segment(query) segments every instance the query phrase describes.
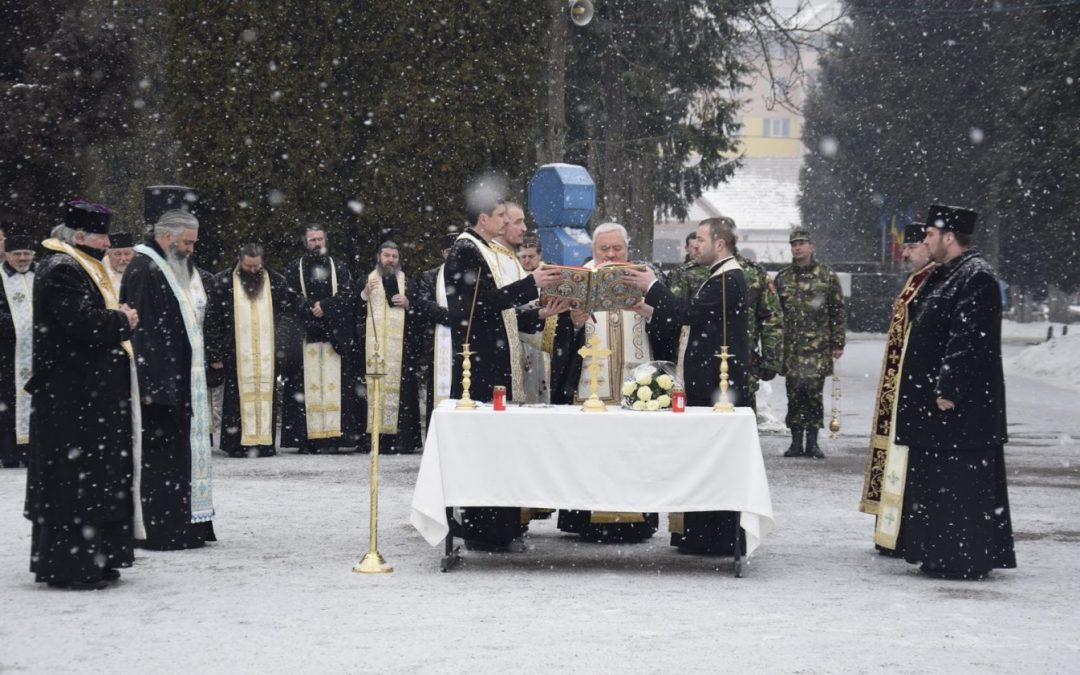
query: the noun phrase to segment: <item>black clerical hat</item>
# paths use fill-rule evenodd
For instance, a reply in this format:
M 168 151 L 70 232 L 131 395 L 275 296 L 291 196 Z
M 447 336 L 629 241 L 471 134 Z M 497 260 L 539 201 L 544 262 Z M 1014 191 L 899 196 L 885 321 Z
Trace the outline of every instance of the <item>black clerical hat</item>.
M 926 234 L 926 224 L 918 222 L 911 222 L 906 225 L 904 230 L 903 241 L 904 244 L 915 244 L 923 241 Z
M 152 227 L 163 214 L 168 211 L 178 209 L 186 211 L 196 215 L 198 196 L 192 188 L 184 186 L 157 185 L 144 188 L 144 220 L 148 228 Z
M 93 234 L 107 234 L 111 220 L 112 212 L 108 207 L 80 200 L 76 200 L 66 204 L 65 225 L 71 229 L 78 230 Z
M 133 234 L 126 232 L 114 232 L 109 235 L 110 239 L 110 248 L 117 249 L 134 247 L 135 243 Z
M 951 231 L 969 235 L 973 233 L 978 215 L 975 211 L 959 207 L 954 207 L 934 204 L 930 207 L 926 221 L 927 227 L 934 227 L 944 231 Z

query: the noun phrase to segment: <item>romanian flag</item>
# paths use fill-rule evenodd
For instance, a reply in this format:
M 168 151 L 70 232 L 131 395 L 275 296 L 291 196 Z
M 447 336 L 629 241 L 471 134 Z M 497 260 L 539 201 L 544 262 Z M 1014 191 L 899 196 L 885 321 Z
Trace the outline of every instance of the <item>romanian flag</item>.
M 898 216 L 894 213 L 890 217 L 888 237 L 889 251 L 894 262 L 902 262 L 903 242 L 904 227 L 900 225 Z

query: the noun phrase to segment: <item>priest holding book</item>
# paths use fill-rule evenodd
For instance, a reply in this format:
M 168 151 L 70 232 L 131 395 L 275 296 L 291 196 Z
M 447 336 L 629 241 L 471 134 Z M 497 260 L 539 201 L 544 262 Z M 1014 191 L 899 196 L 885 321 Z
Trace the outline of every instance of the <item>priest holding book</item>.
M 734 258 L 734 223 L 727 217 L 705 219 L 698 226 L 696 260 L 710 270 L 710 276 L 688 301 L 677 297 L 658 280 L 652 270 L 629 272 L 623 279 L 645 291 L 645 302 L 654 308 L 653 321 L 670 321 L 683 326 L 679 347 L 678 372 L 684 380 L 688 406 L 711 406 L 719 395 L 720 352 L 725 345 L 729 356 L 729 400 L 737 407 L 751 404 L 749 385 L 750 347 L 747 317 L 748 291 L 743 271 Z M 671 515 L 672 544 L 687 552 L 730 555 L 733 528 L 737 526 L 737 514 L 730 512 L 694 512 Z
M 519 352 L 519 325 L 527 325 L 536 330 L 540 320 L 569 307 L 565 303 L 519 312 L 516 308 L 538 298 L 538 289 L 554 285 L 560 278 L 559 271 L 541 268 L 517 281 L 506 284 L 492 242 L 509 224 L 505 203 L 498 191 L 480 188 L 472 191 L 467 200 L 468 227 L 454 242 L 443 269 L 454 357 L 450 397 L 462 398 L 463 348 L 469 344 L 471 371 L 470 397 L 475 401 L 491 402 L 494 386 L 505 386 L 507 400 L 514 400 L 515 392 L 522 392 L 523 370 Z M 463 538 L 469 549 L 497 551 L 524 550 L 514 542 L 524 531 L 520 508 L 498 507 L 473 507 L 460 510 L 451 525 L 451 533 Z
M 559 386 L 552 394 L 552 402 L 559 404 L 580 404 L 590 397 L 590 377 L 579 350 L 593 337 L 599 338 L 598 347 L 612 354 L 602 362 L 598 382 L 600 399 L 611 405 L 620 405 L 622 384 L 634 367 L 672 354 L 678 337 L 678 324 L 652 319 L 653 307 L 640 298 L 631 308 L 589 312 L 588 306 L 581 306 L 559 317 L 551 379 Z M 589 540 L 601 542 L 635 541 L 651 537 L 658 527 L 658 515 L 654 513 L 625 513 L 564 510 L 559 513 L 558 526 L 561 531 L 576 533 Z M 590 271 L 627 261 L 629 243 L 627 231 L 621 224 L 610 222 L 599 225 L 593 232 L 593 258 L 584 266 Z M 628 302 L 641 297 L 641 290 L 633 285 L 616 284 L 604 285 L 604 292 L 626 296 Z M 625 266 L 629 269 L 646 269 L 643 265 Z

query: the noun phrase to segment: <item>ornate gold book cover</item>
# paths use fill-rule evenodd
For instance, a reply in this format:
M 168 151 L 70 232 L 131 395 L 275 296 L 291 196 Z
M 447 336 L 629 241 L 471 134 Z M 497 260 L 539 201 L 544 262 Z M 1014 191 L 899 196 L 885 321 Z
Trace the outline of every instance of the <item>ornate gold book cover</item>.
M 550 297 L 568 298 L 573 309 L 582 308 L 590 312 L 629 309 L 642 299 L 642 293 L 638 288 L 622 282 L 622 278 L 628 270 L 644 271 L 645 265 L 636 263 L 609 263 L 593 269 L 582 267 L 555 265 L 544 263 L 543 268 L 559 270 L 563 278 L 554 286 L 540 291 L 542 301 Z

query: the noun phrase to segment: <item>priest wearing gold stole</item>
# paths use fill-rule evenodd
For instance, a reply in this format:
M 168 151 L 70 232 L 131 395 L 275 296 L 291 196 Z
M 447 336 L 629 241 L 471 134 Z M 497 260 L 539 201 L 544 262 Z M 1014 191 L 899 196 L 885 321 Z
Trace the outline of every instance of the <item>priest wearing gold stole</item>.
M 138 388 L 130 339 L 140 316 L 127 305 L 119 305 L 101 261 L 109 245 L 108 228 L 111 212 L 101 205 L 78 201 L 69 203 L 64 225 L 54 228 L 53 237 L 41 243 L 52 254 L 38 266 L 34 286 L 33 375 L 24 387 L 32 394 L 30 461 L 27 476 L 25 515 L 32 523 L 30 568 L 39 583 L 74 589 L 101 589 L 120 578 L 119 569 L 133 563 L 133 519 L 138 526 L 132 479 L 139 453 Z
M 284 380 L 282 410 L 282 447 L 298 447 L 300 454 L 332 453 L 355 446 L 362 431 L 359 410 L 359 382 L 350 382 L 347 374 L 353 369 L 348 352 L 350 323 L 333 321 L 326 313 L 326 306 L 341 299 L 353 286 L 353 278 L 347 266 L 329 254 L 329 241 L 325 226 L 318 224 L 307 224 L 303 234 L 305 254 L 286 267 L 285 278 L 292 291 L 299 296 L 298 327 L 289 326 L 283 334 L 288 342 L 281 346 L 287 356 L 283 371 Z
M 733 220 L 721 217 L 707 219 L 698 224 L 696 260 L 709 269 L 709 276 L 689 300 L 677 297 L 661 283 L 656 283 L 656 275 L 650 270 L 628 273 L 623 279 L 646 291 L 644 301 L 654 307 L 653 321 L 671 322 L 683 326 L 680 342 L 678 370 L 684 381 L 688 406 L 710 406 L 719 398 L 719 369 L 721 348 L 726 345 L 729 356 L 729 400 L 736 406 L 750 406 L 750 354 L 748 314 L 748 287 L 743 271 L 734 258 L 735 237 Z M 691 553 L 731 554 L 738 514 L 732 511 L 673 513 L 669 523 L 672 545 Z
M 554 378 L 563 385 L 552 397 L 554 403 L 579 405 L 590 396 L 590 376 L 579 351 L 593 336 L 599 339 L 599 348 L 610 350 L 611 355 L 602 361 L 598 382 L 600 399 L 609 405 L 621 405 L 621 385 L 635 367 L 657 359 L 657 354 L 668 354 L 679 334 L 670 327 L 676 324 L 652 319 L 653 308 L 642 301 L 631 310 L 604 311 L 592 313 L 582 310 L 574 310 L 559 317 L 558 346 L 553 362 Z M 605 542 L 631 541 L 650 538 L 658 527 L 658 513 L 624 513 L 563 510 L 559 513 L 558 524 L 559 530 L 579 534 L 586 539 Z M 626 263 L 629 245 L 627 230 L 620 224 L 610 222 L 599 225 L 593 233 L 593 257 L 585 266 L 591 269 L 610 263 Z
M 25 466 L 28 460 L 30 416 L 30 396 L 23 388 L 31 374 L 33 345 L 33 288 L 35 275 L 34 252 L 37 244 L 32 237 L 10 232 L 6 240 L 6 253 L 0 255 L 5 260 L 0 266 L 0 279 L 3 287 L 0 296 L 0 465 L 6 468 Z
M 367 386 L 365 390 L 366 426 L 361 447 L 364 452 L 370 449 L 374 409 L 371 400 L 366 398 L 372 391 L 365 374 L 377 350 L 386 371 L 379 388 L 381 398 L 380 453 L 389 454 L 414 453 L 422 449 L 418 380 L 415 375 L 425 323 L 411 299 L 417 298 L 418 291 L 414 283 L 406 279 L 401 267 L 399 246 L 390 240 L 379 246 L 376 267 L 366 277 L 355 308 L 356 325 L 356 362 L 361 365 Z
M 233 457 L 266 457 L 275 454 L 276 415 L 275 384 L 281 352 L 279 335 L 284 319 L 295 312 L 297 303 L 283 276 L 263 267 L 263 246 L 253 243 L 242 245 L 237 266 L 215 276 L 206 323 L 208 359 L 213 369 L 220 371 L 224 384 L 220 449 Z
M 910 223 L 905 227 L 902 254 L 905 265 L 910 273 L 893 303 L 884 359 L 876 399 L 873 424 L 860 510 L 876 516 L 874 540 L 880 554 L 899 557 L 903 555 L 901 533 L 903 495 L 907 469 L 906 448 L 897 448 L 894 442 L 898 391 L 903 369 L 903 362 L 910 324 L 910 306 L 936 265 L 931 259 L 929 250 L 925 243 L 926 229 L 924 223 Z
M 505 386 L 508 400 L 520 400 L 524 384 L 522 364 L 516 352 L 520 346 L 519 326 L 538 327 L 540 320 L 564 310 L 566 305 L 518 312 L 517 308 L 538 298 L 538 289 L 558 284 L 560 273 L 556 270 L 540 268 L 520 280 L 509 282 L 503 278 L 502 269 L 491 242 L 509 225 L 505 203 L 497 190 L 485 190 L 481 187 L 468 194 L 466 209 L 469 226 L 454 243 L 443 270 L 448 305 L 454 362 L 451 381 L 451 398 L 462 397 L 463 345 L 469 342 L 471 355 L 471 399 L 481 402 L 491 402 L 494 386 Z M 524 550 L 515 540 L 524 532 L 520 508 L 491 506 L 461 509 L 451 523 L 451 533 L 465 539 L 467 548 L 499 551 Z

